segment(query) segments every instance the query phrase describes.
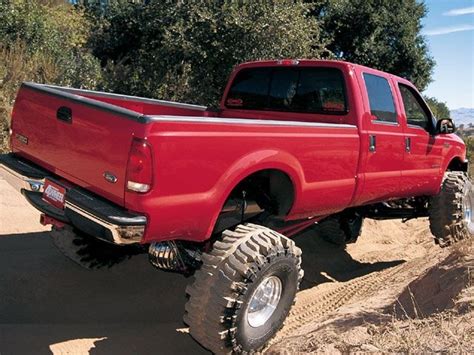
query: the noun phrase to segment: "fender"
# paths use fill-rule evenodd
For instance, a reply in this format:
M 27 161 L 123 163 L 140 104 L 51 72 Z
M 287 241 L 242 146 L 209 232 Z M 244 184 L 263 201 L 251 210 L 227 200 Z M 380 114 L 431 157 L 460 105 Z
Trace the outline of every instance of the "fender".
M 244 156 L 233 163 L 231 167 L 223 174 L 216 186 L 217 189 L 212 195 L 217 197 L 219 209 L 215 211 L 208 230 L 206 236 L 210 236 L 221 211 L 228 197 L 234 188 L 243 180 L 247 177 L 259 171 L 272 169 L 281 171 L 288 175 L 294 187 L 295 194 L 293 206 L 289 213 L 289 216 L 298 204 L 303 188 L 304 181 L 303 170 L 297 158 L 287 152 L 277 150 L 267 149 L 254 152 Z
M 444 158 L 444 160 L 440 170 L 439 184 L 440 188 L 442 183 L 443 179 L 445 173 L 448 169 L 455 161 L 459 162 L 464 172 L 468 170 L 468 163 L 466 159 L 466 148 L 462 140 L 456 136 L 450 134 L 451 137 L 442 143 L 450 146 Z

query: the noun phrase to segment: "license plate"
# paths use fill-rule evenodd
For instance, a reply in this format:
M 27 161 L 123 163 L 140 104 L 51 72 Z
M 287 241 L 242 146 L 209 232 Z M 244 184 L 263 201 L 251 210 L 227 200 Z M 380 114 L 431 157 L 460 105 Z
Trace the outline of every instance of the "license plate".
M 64 209 L 64 206 L 66 190 L 65 188 L 51 181 L 46 179 L 45 181 L 43 194 L 42 196 L 43 200 L 49 203 L 55 207 L 60 209 Z

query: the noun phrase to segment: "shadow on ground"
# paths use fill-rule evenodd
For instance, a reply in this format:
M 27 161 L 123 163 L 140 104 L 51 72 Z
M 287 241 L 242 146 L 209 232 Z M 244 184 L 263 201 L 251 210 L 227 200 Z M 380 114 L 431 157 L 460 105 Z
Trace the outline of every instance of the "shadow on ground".
M 375 272 L 390 268 L 405 262 L 405 260 L 394 260 L 371 263 L 363 263 L 352 258 L 345 248 L 329 243 L 319 237 L 317 229 L 313 227 L 298 235 L 294 239 L 296 243 L 302 250 L 302 267 L 305 273 L 300 289 L 304 290 L 325 282 L 331 282 L 335 281 L 343 282 Z
M 85 269 L 63 256 L 53 244 L 48 232 L 0 236 L 0 351 L 1 355 L 20 354 L 51 354 L 50 346 L 77 339 L 104 339 L 95 341 L 91 354 L 150 354 L 207 353 L 188 335 L 175 330 L 184 327 L 181 319 L 184 312 L 185 288 L 189 280 L 179 275 L 157 271 L 149 265 L 146 255 L 136 255 L 111 268 Z M 85 348 L 65 344 L 65 348 L 73 354 Z
M 51 346 L 61 346 L 71 353 L 76 352 L 78 338 L 96 347 L 91 349 L 90 354 L 154 354 L 207 353 L 189 335 L 176 331 L 185 326 L 182 322 L 185 300 L 185 287 L 191 280 L 180 275 L 157 271 L 149 265 L 146 254 L 136 254 L 122 259 L 109 268 L 86 269 L 64 256 L 54 245 L 48 232 L 0 236 L 0 351 L 1 355 L 20 354 L 51 354 Z M 303 267 L 306 272 L 302 287 L 307 288 L 332 279 L 343 281 L 397 265 L 402 260 L 374 263 L 362 263 L 353 259 L 345 250 L 322 241 L 314 230 L 310 230 L 296 237 L 297 244 L 303 249 Z

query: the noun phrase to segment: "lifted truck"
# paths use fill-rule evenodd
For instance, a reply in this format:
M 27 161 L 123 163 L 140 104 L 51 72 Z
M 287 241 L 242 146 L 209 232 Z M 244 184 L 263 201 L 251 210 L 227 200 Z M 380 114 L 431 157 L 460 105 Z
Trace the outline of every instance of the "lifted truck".
M 474 228 L 472 185 L 468 177 L 465 144 L 454 133 L 454 124 L 450 119 L 436 120 L 415 87 L 403 78 L 347 62 L 310 60 L 279 60 L 247 63 L 237 66 L 231 75 L 218 110 L 193 105 L 24 82 L 19 92 L 12 112 L 11 153 L 0 157 L 1 175 L 21 192 L 32 205 L 42 212 L 42 223 L 53 225 L 52 234 L 69 239 L 71 231 L 87 234 L 118 245 L 139 243 L 147 248 L 151 264 L 162 269 L 194 274 L 194 282 L 188 287 L 184 319 L 196 341 L 216 353 L 249 352 L 261 349 L 282 325 L 290 310 L 303 275 L 300 250 L 289 237 L 316 224 L 325 240 L 342 245 L 355 241 L 360 234 L 363 218 L 383 219 L 428 217 L 435 240 L 442 247 L 472 235 Z

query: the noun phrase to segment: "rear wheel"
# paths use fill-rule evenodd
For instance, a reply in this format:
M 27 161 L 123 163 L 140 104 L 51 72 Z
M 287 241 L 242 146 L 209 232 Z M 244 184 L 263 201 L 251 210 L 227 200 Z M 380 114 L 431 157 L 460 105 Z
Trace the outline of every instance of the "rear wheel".
M 317 228 L 320 236 L 329 243 L 335 244 L 340 246 L 344 246 L 347 244 L 356 242 L 361 233 L 363 222 L 363 217 L 355 213 L 350 215 L 340 215 L 329 217 L 318 223 Z
M 467 174 L 463 172 L 446 172 L 439 194 L 431 198 L 430 202 L 429 213 L 430 228 L 436 243 L 443 247 L 448 246 L 462 239 L 470 237 L 474 234 L 474 203 L 473 186 Z
M 190 326 L 190 334 L 203 346 L 215 353 L 250 352 L 259 350 L 272 338 L 281 327 L 293 304 L 303 273 L 301 269 L 301 250 L 295 246 L 294 242 L 270 229 L 252 224 L 238 225 L 235 231 L 225 231 L 220 241 L 215 242 L 212 250 L 202 255 L 203 265 L 195 274 L 195 282 L 186 289 L 188 299 L 184 321 Z

